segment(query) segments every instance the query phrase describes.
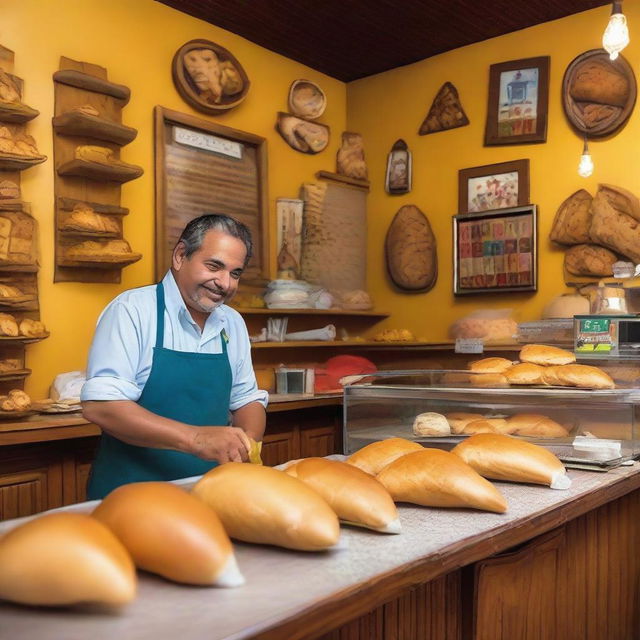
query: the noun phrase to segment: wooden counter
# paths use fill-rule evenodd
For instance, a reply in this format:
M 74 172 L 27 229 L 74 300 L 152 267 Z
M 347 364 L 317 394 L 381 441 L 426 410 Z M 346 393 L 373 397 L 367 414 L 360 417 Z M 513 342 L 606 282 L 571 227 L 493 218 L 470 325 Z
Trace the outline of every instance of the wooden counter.
M 392 536 L 343 527 L 343 549 L 322 553 L 306 553 L 235 543 L 236 555 L 247 585 L 233 589 L 184 587 L 141 572 L 138 599 L 120 613 L 31 609 L 5 603 L 0 605 L 0 635 L 15 640 L 101 639 L 136 640 L 178 637 L 182 640 L 299 639 L 348 640 L 418 639 L 445 640 L 520 640 L 526 638 L 552 640 L 635 640 L 640 629 L 634 605 L 639 595 L 640 558 L 636 548 L 640 533 L 640 468 L 638 464 L 602 474 L 569 470 L 573 483 L 569 491 L 556 491 L 541 487 L 496 483 L 509 502 L 509 512 L 501 515 L 456 509 L 430 509 L 406 506 L 399 507 L 403 534 Z M 86 511 L 93 506 L 87 502 L 71 508 Z M 10 527 L 14 523 L 0 523 L 0 531 Z

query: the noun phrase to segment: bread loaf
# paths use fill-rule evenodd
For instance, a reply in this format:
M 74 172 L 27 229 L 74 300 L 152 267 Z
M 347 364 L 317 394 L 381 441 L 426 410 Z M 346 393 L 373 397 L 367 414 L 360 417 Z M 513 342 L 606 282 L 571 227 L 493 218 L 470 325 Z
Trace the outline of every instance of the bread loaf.
M 604 59 L 592 58 L 583 62 L 578 66 L 569 89 L 569 93 L 574 100 L 580 102 L 622 107 L 626 104 L 629 93 L 629 82 L 625 75 L 612 63 Z
M 273 468 L 259 465 L 230 462 L 214 468 L 202 477 L 193 488 L 193 494 L 214 509 L 228 534 L 233 538 L 247 542 L 267 544 L 305 551 L 317 551 L 335 546 L 339 538 L 339 523 L 336 514 L 321 496 L 301 481 Z
M 297 478 L 321 495 L 335 512 L 340 520 L 346 523 L 387 533 L 400 533 L 400 524 L 396 507 L 390 495 L 376 478 L 352 465 L 337 461 L 314 457 L 298 461 L 295 465 L 288 467 L 285 472 Z
M 22 363 L 20 359 L 16 358 L 6 358 L 1 360 L 0 361 L 0 373 L 6 373 L 17 370 L 22 369 Z
M 508 386 L 507 378 L 503 374 L 493 373 L 480 373 L 474 374 L 470 378 L 472 386 L 477 387 L 499 388 Z
M 640 262 L 640 222 L 627 211 L 618 210 L 613 206 L 605 193 L 599 191 L 593 201 L 592 206 L 593 215 L 590 230 L 590 235 L 593 242 L 607 247 L 618 253 L 631 259 L 635 263 Z
M 503 373 L 513 365 L 513 361 L 500 357 L 489 357 L 469 363 L 469 368 L 471 371 L 483 373 Z
M 19 336 L 19 327 L 15 317 L 9 314 L 4 313 L 0 313 L 0 335 L 15 337 Z
M 555 216 L 549 238 L 557 243 L 570 245 L 574 244 L 587 243 L 591 241 L 589 233 L 592 215 L 590 207 L 593 198 L 586 190 L 580 189 L 567 198 L 560 206 Z
M 479 420 L 474 420 L 466 423 L 461 433 L 465 435 L 470 435 L 478 433 L 500 433 L 507 434 L 512 432 L 512 428 L 508 424 L 507 420 L 503 418 L 483 418 Z
M 502 513 L 508 508 L 505 499 L 494 486 L 478 474 L 458 457 L 449 452 L 437 449 L 424 449 L 421 451 L 407 454 L 389 465 L 378 474 L 378 479 L 387 489 L 395 501 L 408 502 L 424 506 L 443 507 L 466 507 Z
M 451 430 L 448 421 L 442 414 L 431 412 L 418 414 L 415 419 L 413 425 L 413 434 L 421 436 L 445 436 L 450 434 Z
M 63 606 L 81 603 L 97 603 L 115 606 L 128 603 L 135 598 L 137 580 L 134 565 L 126 549 L 106 526 L 88 515 L 62 512 L 44 515 L 12 529 L 0 539 L 0 598 L 23 604 L 49 606 Z
M 9 180 L 2 180 L 0 183 L 0 199 L 20 199 L 20 189 L 18 185 L 14 182 Z
M 548 366 L 543 368 L 542 375 L 543 384 L 550 386 L 563 386 L 557 375 L 557 371 L 561 366 Z
M 579 276 L 609 276 L 613 275 L 613 265 L 618 259 L 615 253 L 601 246 L 592 244 L 580 244 L 569 248 L 565 253 L 564 260 L 564 266 L 567 272 Z
M 25 411 L 31 408 L 31 399 L 29 395 L 22 390 L 18 389 L 14 389 L 9 392 L 8 397 L 14 404 L 16 411 Z
M 545 368 L 539 365 L 528 362 L 523 362 L 514 365 L 504 372 L 504 374 L 509 384 L 520 385 L 539 385 L 544 384 L 542 375 Z
M 586 365 L 574 364 L 556 368 L 555 374 L 563 386 L 570 386 L 583 388 L 602 389 L 611 389 L 615 388 L 615 384 L 609 375 L 598 367 Z
M 552 346 L 536 344 L 528 344 L 523 347 L 520 352 L 519 357 L 521 361 L 540 365 L 544 366 L 549 365 L 562 365 L 572 363 L 576 361 L 575 354 L 567 350 Z
M 98 233 L 119 233 L 119 226 L 117 222 L 108 216 L 97 214 L 90 206 L 79 203 L 74 206 L 73 213 L 66 219 L 61 228 L 68 231 L 86 231 Z
M 0 284 L 0 298 L 15 298 L 20 297 L 25 294 L 18 288 L 14 286 L 5 284 Z
M 112 164 L 114 161 L 114 157 L 113 150 L 104 146 L 88 145 L 81 145 L 75 148 L 75 155 L 76 159 L 104 164 Z
M 347 463 L 355 466 L 368 473 L 375 475 L 394 460 L 411 452 L 420 451 L 423 447 L 419 443 L 410 441 L 402 438 L 390 438 L 367 445 L 353 454 L 347 459 Z
M 452 412 L 445 415 L 453 433 L 456 434 L 462 433 L 465 426 L 470 422 L 477 420 L 481 420 L 485 417 L 482 414 L 474 413 L 456 412 Z
M 42 336 L 46 334 L 46 330 L 45 326 L 42 322 L 28 318 L 24 318 L 20 323 L 19 328 L 19 334 L 28 337 L 38 337 Z
M 541 484 L 559 488 L 568 488 L 570 483 L 563 465 L 555 455 L 543 447 L 505 435 L 495 434 L 477 434 L 455 446 L 451 453 L 457 455 L 483 477 L 497 480 Z
M 567 437 L 569 433 L 567 429 L 547 416 L 536 414 L 527 414 L 524 413 L 511 416 L 507 421 L 508 425 L 513 429 L 512 434 L 520 436 L 533 437 L 552 438 Z
M 92 515 L 108 527 L 127 549 L 137 567 L 162 576 L 175 582 L 198 585 L 237 586 L 245 582 L 238 569 L 230 540 L 215 512 L 200 500 L 175 485 L 162 482 L 139 482 L 120 486 L 113 491 L 97 506 Z

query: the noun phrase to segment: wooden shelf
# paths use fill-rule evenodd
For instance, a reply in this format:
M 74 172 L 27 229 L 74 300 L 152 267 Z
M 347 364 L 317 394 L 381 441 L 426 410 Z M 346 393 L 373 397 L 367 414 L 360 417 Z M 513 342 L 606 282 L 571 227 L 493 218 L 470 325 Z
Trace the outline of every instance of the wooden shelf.
M 129 214 L 129 209 L 127 208 L 114 205 L 108 205 L 100 203 L 90 202 L 87 200 L 81 200 L 73 198 L 63 197 L 57 197 L 57 204 L 58 208 L 67 211 L 73 211 L 76 204 L 86 205 L 92 208 L 96 213 L 108 215 L 112 215 L 125 216 Z
M 133 128 L 96 116 L 91 115 L 80 112 L 69 111 L 53 118 L 52 123 L 54 128 L 59 134 L 75 136 L 85 136 L 113 143 L 122 146 L 127 144 L 134 140 L 137 135 L 137 130 Z
M 130 254 L 123 254 L 122 259 L 115 260 L 113 259 L 107 260 L 103 257 L 97 256 L 93 258 L 88 257 L 84 259 L 78 258 L 71 258 L 63 257 L 58 260 L 58 265 L 62 267 L 77 267 L 93 269 L 120 269 L 136 262 L 141 259 L 142 254 L 136 253 Z
M 57 171 L 60 176 L 71 176 L 92 179 L 90 180 L 124 183 L 137 178 L 143 174 L 143 168 L 135 165 L 117 164 L 113 165 L 87 161 L 78 159 L 74 159 L 61 165 Z
M 4 372 L 0 372 L 0 381 L 4 381 L 19 380 L 23 379 L 27 377 L 32 373 L 31 369 L 19 369 Z
M 452 342 L 440 343 L 418 342 L 389 342 L 367 341 L 347 340 L 349 341 L 298 341 L 276 342 L 262 342 L 252 343 L 251 347 L 255 349 L 284 348 L 304 348 L 308 347 L 317 348 L 317 347 L 328 348 L 352 347 L 361 348 L 387 350 L 403 349 L 426 350 L 453 350 L 456 345 Z M 485 346 L 485 352 L 492 351 L 519 351 L 523 345 L 519 344 L 507 345 Z
M 122 100 L 127 103 L 130 97 L 130 91 L 128 87 L 114 83 L 99 77 L 73 69 L 62 69 L 53 74 L 54 81 L 77 88 L 107 95 Z
M 11 343 L 20 344 L 28 344 L 38 342 L 48 338 L 50 334 L 47 332 L 46 334 L 38 337 L 18 336 L 15 337 L 11 336 L 0 335 L 0 345 L 13 344 Z
M 308 315 L 331 316 L 351 316 L 374 317 L 386 318 L 390 316 L 390 313 L 382 311 L 366 310 L 361 311 L 355 310 L 331 309 L 279 309 L 257 308 L 251 308 L 231 307 L 243 315 Z
M 21 103 L 16 104 L 12 103 L 0 103 L 0 122 L 15 124 L 21 124 L 30 121 L 39 115 L 39 111 Z
M 37 264 L 24 265 L 12 263 L 6 263 L 4 264 L 0 262 L 0 272 L 17 272 L 36 273 L 39 269 Z
M 22 156 L 14 154 L 0 154 L 0 170 L 9 171 L 21 171 L 37 165 L 47 160 L 47 156 L 38 156 L 34 157 L 30 156 Z

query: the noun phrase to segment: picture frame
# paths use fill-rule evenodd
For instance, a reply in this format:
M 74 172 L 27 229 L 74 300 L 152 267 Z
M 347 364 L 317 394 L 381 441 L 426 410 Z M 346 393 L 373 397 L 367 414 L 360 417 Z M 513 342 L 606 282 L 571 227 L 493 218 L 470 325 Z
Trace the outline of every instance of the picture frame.
M 454 294 L 458 295 L 528 291 L 536 291 L 538 271 L 537 258 L 537 205 L 530 205 L 468 214 L 458 214 L 453 217 L 453 262 Z
M 485 130 L 485 146 L 545 142 L 547 133 L 550 56 L 541 56 L 510 61 L 491 65 L 490 70 L 487 114 Z
M 529 159 L 519 159 L 512 161 L 480 166 L 458 170 L 458 213 L 463 214 L 517 206 L 523 206 L 529 203 Z

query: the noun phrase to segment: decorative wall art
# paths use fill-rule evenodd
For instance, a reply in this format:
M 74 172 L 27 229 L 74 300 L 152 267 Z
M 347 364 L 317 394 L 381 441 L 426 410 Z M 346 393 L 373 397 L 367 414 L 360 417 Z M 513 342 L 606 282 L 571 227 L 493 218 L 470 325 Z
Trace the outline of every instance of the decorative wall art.
M 326 105 L 326 97 L 319 85 L 311 81 L 302 79 L 298 79 L 293 82 L 289 91 L 288 102 L 291 113 L 299 117 L 310 120 L 320 117 L 324 112 Z
M 610 60 L 608 53 L 602 49 L 594 49 L 577 56 L 568 66 L 563 79 L 563 107 L 568 120 L 578 132 L 589 137 L 607 136 L 615 133 L 625 124 L 634 108 L 637 94 L 636 80 L 632 69 L 626 59 L 620 56 L 614 61 Z
M 419 130 L 419 135 L 424 135 L 468 125 L 469 121 L 461 104 L 457 90 L 452 83 L 446 81 L 440 89 L 434 99 L 430 109 Z
M 412 155 L 405 141 L 399 138 L 393 145 L 387 159 L 387 164 L 385 182 L 385 190 L 390 194 L 402 194 L 407 193 L 411 190 L 412 182 Z
M 192 107 L 202 112 L 216 115 L 227 111 L 237 106 L 246 98 L 250 85 L 249 78 L 238 60 L 226 49 L 209 40 L 194 39 L 181 46 L 174 56 L 172 64 L 172 77 L 178 93 Z
M 530 142 L 546 142 L 548 106 L 550 56 L 544 56 L 517 60 L 491 65 L 490 70 L 488 107 L 485 131 L 485 146 L 494 145 L 520 144 Z
M 302 153 L 316 154 L 324 150 L 328 146 L 330 135 L 330 128 L 326 125 L 309 121 L 303 119 L 283 112 L 279 112 L 277 118 L 276 125 L 276 129 L 291 148 Z
M 277 279 L 298 279 L 300 275 L 302 242 L 303 214 L 304 201 L 300 199 L 277 198 L 276 203 L 277 225 L 277 244 L 276 251 L 278 272 Z
M 366 181 L 368 177 L 368 173 L 365 160 L 363 140 L 361 134 L 346 131 L 342 133 L 342 142 L 337 154 L 337 173 L 353 179 Z
M 529 159 L 522 159 L 513 161 L 482 166 L 459 170 L 459 197 L 458 212 L 464 214 L 524 205 L 529 203 Z
M 438 271 L 436 239 L 427 218 L 421 210 L 415 205 L 404 205 L 396 214 L 388 229 L 385 241 L 385 251 L 388 274 L 394 284 L 405 292 L 425 292 L 430 290 L 436 283 Z
M 454 215 L 453 220 L 454 260 L 454 291 L 455 295 L 494 292 L 521 291 L 535 291 L 537 287 L 537 209 L 535 204 L 526 206 L 478 213 Z

